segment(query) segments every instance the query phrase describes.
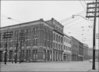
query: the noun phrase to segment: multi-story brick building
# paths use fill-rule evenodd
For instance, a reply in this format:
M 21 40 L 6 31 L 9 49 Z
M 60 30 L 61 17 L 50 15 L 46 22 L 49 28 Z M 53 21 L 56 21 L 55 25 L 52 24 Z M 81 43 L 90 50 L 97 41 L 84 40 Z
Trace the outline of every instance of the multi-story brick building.
M 10 26 L 0 28 L 0 61 L 4 61 L 5 59 L 5 53 L 7 53 L 6 58 L 7 56 L 7 61 L 13 61 L 13 60 L 29 62 L 32 61 L 70 61 L 70 60 L 74 61 L 83 60 L 84 54 L 87 54 L 86 49 L 82 43 L 80 41 L 73 37 L 70 37 L 64 34 L 63 32 L 64 26 L 58 22 L 54 19 L 52 18 L 51 20 L 45 21 L 42 19 L 34 21 L 18 24 Z M 11 37 L 6 39 L 5 40 L 4 35 L 6 32 L 11 33 Z
M 65 34 L 64 33 L 63 42 L 63 51 L 64 49 L 63 56 L 64 54 L 63 59 L 65 61 L 71 61 L 71 54 L 72 56 L 71 49 L 71 38 Z
M 63 43 L 63 26 L 58 22 L 56 20 L 52 18 L 51 20 L 47 21 L 42 20 L 42 19 L 35 21 L 28 22 L 15 25 L 4 27 L 0 28 L 0 34 L 1 38 L 0 45 L 0 51 L 2 62 L 4 59 L 4 55 L 5 55 L 4 53 L 6 52 L 4 52 L 7 47 L 7 59 L 9 61 L 15 60 L 16 57 L 17 59 L 17 61 L 60 61 L 64 60 L 62 59 L 63 53 L 62 55 L 63 51 L 62 49 Z M 4 39 L 3 36 L 5 32 L 11 32 L 13 33 L 11 38 L 7 39 L 8 40 Z M 6 48 L 5 46 L 6 40 L 7 42 L 7 46 Z
M 62 25 L 54 19 L 53 18 L 50 20 L 46 21 L 46 23 L 48 23 L 52 28 L 53 26 L 53 61 L 62 61 L 63 59 L 63 48 L 62 50 L 63 44 L 63 34 L 64 36 L 63 31 L 63 27 L 65 26 Z

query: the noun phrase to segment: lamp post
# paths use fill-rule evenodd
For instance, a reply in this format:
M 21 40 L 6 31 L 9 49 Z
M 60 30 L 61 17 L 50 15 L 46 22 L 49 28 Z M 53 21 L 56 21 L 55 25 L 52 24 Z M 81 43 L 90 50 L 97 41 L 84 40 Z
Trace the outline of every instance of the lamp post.
M 95 70 L 95 55 L 96 41 L 96 36 L 95 38 L 96 32 L 96 18 L 98 18 L 99 16 L 99 2 L 96 0 L 94 1 L 96 2 L 87 3 L 87 13 L 86 17 L 89 18 L 94 18 L 93 29 L 93 58 L 92 69 Z

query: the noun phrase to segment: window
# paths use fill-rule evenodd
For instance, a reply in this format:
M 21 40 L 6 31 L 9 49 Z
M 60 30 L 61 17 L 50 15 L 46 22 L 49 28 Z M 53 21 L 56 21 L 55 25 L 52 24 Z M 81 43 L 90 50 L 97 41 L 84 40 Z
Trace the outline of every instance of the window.
M 3 44 L 0 40 L 0 48 L 4 47 L 3 46 Z
M 53 48 L 55 48 L 55 43 L 51 43 L 53 44 Z
M 37 47 L 38 43 L 38 39 L 35 39 L 35 44 Z
M 59 37 L 59 43 L 60 41 L 60 35 Z
M 0 40 L 1 42 L 2 35 L 0 32 Z
M 54 41 L 55 39 L 55 33 L 54 35 Z
M 58 35 L 56 35 L 56 40 L 57 42 Z
M 63 40 L 61 36 L 61 44 Z

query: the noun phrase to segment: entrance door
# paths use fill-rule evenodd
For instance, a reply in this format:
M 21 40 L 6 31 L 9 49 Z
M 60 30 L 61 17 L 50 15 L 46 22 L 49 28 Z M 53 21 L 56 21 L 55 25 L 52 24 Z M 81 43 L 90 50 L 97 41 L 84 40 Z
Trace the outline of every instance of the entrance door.
M 0 51 L 0 62 L 2 62 L 2 59 L 3 57 L 2 58 L 3 54 L 2 53 L 4 52 Z
M 37 61 L 37 50 L 36 49 L 32 51 L 32 57 L 33 61 Z
M 9 61 L 12 61 L 13 57 L 13 51 L 9 51 Z

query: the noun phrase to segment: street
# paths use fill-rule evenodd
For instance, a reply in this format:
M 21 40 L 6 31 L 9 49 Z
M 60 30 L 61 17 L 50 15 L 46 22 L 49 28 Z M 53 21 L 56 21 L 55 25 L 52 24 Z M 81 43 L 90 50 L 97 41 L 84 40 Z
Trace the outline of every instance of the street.
M 10 63 L 7 63 L 7 65 L 4 65 L 4 63 L 1 63 L 1 71 L 10 71 L 8 72 L 15 71 L 48 71 L 46 72 L 51 71 L 79 71 L 77 72 L 81 71 L 79 72 L 83 71 L 87 72 L 91 72 L 92 64 L 91 62 L 87 61 L 83 61 L 81 62 L 48 62 L 44 63 L 46 62 L 42 62 L 28 63 L 20 63 L 22 64 L 16 63 L 17 64 L 13 63 L 14 64 Z M 96 70 L 92 72 L 98 72 L 99 71 L 98 66 L 98 62 L 96 62 Z

